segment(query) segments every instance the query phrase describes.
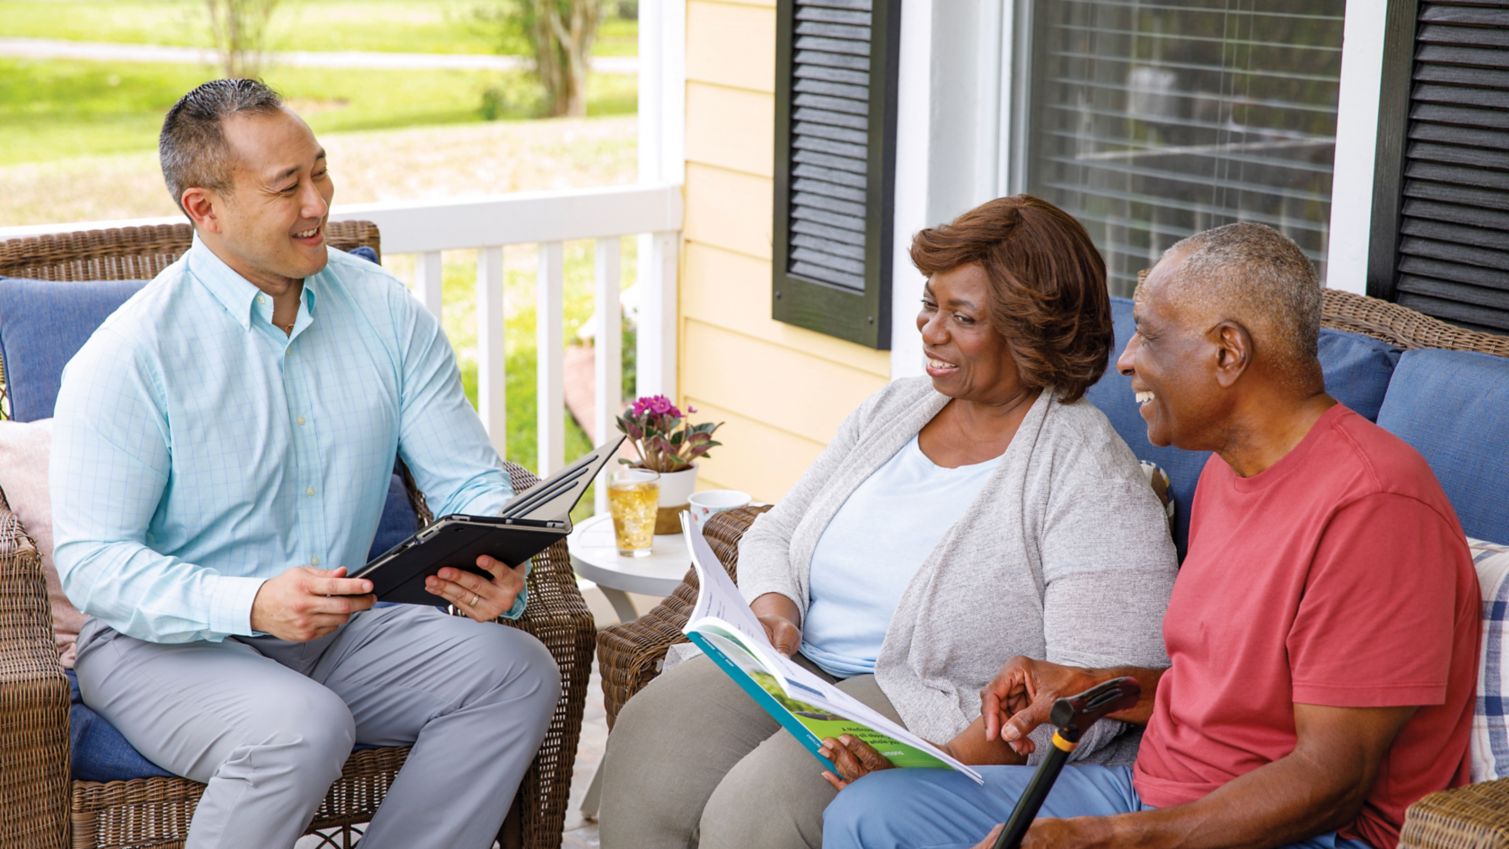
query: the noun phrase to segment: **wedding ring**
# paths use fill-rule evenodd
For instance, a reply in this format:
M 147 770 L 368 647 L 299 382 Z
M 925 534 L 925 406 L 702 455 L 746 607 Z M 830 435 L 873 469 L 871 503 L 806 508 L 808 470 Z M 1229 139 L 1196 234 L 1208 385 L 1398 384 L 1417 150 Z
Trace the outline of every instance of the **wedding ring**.
M 480 596 L 478 593 L 474 592 L 473 598 L 469 605 L 475 608 L 480 600 Z

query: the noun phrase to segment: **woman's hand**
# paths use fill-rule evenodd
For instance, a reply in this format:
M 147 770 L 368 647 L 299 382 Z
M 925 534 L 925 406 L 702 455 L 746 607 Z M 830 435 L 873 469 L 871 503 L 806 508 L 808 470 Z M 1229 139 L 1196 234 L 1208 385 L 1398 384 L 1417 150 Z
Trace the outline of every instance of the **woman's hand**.
M 872 772 L 893 768 L 893 764 L 870 745 L 855 737 L 845 734 L 836 739 L 830 738 L 823 739 L 819 753 L 833 762 L 839 774 L 824 770 L 821 776 L 831 785 L 841 791 L 851 783 Z
M 795 602 L 780 593 L 766 593 L 755 599 L 751 604 L 751 609 L 763 627 L 766 635 L 772 645 L 783 654 L 789 656 L 794 655 L 801 646 L 800 612 Z

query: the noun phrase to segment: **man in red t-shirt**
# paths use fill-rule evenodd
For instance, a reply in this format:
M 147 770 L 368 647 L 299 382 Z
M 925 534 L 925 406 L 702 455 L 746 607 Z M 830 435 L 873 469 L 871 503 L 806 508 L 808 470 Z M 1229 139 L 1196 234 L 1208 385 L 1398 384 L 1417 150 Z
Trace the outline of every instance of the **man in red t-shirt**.
M 1394 848 L 1407 806 L 1429 792 L 1467 783 L 1469 738 L 1479 634 L 1477 585 L 1461 527 L 1426 462 L 1408 445 L 1327 396 L 1316 354 L 1322 292 L 1312 267 L 1292 241 L 1261 225 L 1235 224 L 1198 234 L 1169 249 L 1136 294 L 1137 331 L 1116 364 L 1132 380 L 1151 443 L 1214 451 L 1199 480 L 1193 506 L 1188 550 L 1164 621 L 1169 669 L 1087 670 L 1016 657 L 981 697 L 987 737 L 997 735 L 1020 754 L 1032 751 L 1027 731 L 1046 721 L 1053 699 L 1118 675 L 1134 674 L 1143 685 L 1143 700 L 1116 719 L 1147 726 L 1134 768 L 1070 766 L 1062 774 L 1023 846 L 1277 846 Z M 1032 767 L 988 767 L 984 789 L 949 771 L 894 770 L 876 775 L 841 793 L 826 815 L 824 847 L 970 846 L 1007 813 L 1033 772 Z M 854 780 L 879 765 L 861 743 L 833 752 L 844 778 Z

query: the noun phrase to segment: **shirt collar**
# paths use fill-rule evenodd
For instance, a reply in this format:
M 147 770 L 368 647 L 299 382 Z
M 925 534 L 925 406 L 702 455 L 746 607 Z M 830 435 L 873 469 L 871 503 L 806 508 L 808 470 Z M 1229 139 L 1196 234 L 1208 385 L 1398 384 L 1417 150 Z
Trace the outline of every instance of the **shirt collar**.
M 206 246 L 195 231 L 186 259 L 189 273 L 202 284 L 244 329 L 249 329 L 254 311 L 254 303 L 261 290 L 226 264 L 222 259 Z M 318 280 L 323 273 L 323 271 L 304 279 L 300 300 L 313 318 L 317 298 Z

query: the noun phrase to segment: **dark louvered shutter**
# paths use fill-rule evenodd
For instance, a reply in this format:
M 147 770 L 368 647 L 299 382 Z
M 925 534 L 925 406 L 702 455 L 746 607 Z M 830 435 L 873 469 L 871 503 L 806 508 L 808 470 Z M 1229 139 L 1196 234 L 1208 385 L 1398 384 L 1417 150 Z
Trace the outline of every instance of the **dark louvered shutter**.
M 889 297 L 899 0 L 780 0 L 778 20 L 772 317 L 875 348 L 889 348 Z
M 1388 29 L 1372 247 L 1368 275 L 1369 293 L 1473 329 L 1509 334 L 1509 0 L 1459 0 L 1455 2 L 1402 2 Z

